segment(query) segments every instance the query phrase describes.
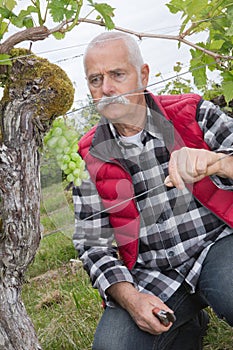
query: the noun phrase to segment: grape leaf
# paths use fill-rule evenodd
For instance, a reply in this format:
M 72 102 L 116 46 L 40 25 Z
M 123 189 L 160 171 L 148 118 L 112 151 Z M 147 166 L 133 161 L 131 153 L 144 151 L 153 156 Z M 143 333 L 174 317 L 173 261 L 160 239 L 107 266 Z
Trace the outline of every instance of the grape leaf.
M 233 36 L 233 20 L 232 22 L 233 14 L 233 6 L 229 6 L 229 8 L 227 10 L 227 17 L 229 20 L 230 25 L 228 30 L 226 31 L 226 35 L 229 36 Z
M 226 101 L 227 103 L 231 101 L 233 98 L 233 75 L 232 77 L 232 81 L 224 81 L 223 79 L 222 85 L 223 89 L 223 93 Z
M 233 70 L 229 71 L 226 71 L 221 74 L 225 82 L 232 82 L 233 80 Z
M 11 20 L 11 23 L 17 27 L 20 28 L 24 27 L 28 28 L 33 27 L 33 21 L 31 15 L 34 11 L 34 13 L 38 13 L 38 9 L 34 6 L 28 6 L 26 10 L 21 10 L 18 16 L 14 16 Z
M 17 1 L 13 0 L 6 0 L 8 1 L 4 1 L 4 5 L 8 10 L 12 11 L 17 4 Z
M 187 2 L 186 10 L 187 14 L 189 17 L 190 18 L 195 17 L 195 21 L 197 19 L 200 19 L 201 16 L 200 16 L 202 9 L 206 8 L 207 4 L 208 4 L 208 0 L 194 0 L 196 1 L 192 1 L 188 3 Z
M 30 28 L 34 26 L 33 22 L 32 17 L 28 16 L 26 17 L 24 17 L 23 22 L 23 26 L 27 27 L 25 28 Z
M 65 35 L 65 33 L 57 32 L 55 32 L 54 31 L 53 36 L 58 40 L 64 39 Z
M 200 53 L 200 51 L 191 49 L 190 51 L 192 56 L 192 58 L 190 61 L 190 66 L 192 71 L 193 79 L 194 77 L 194 82 L 197 87 L 202 90 L 206 85 L 207 80 L 206 67 L 204 62 L 203 61 L 203 53 Z
M 8 31 L 8 23 L 4 22 L 1 22 L 0 29 L 0 39 L 2 39 L 4 34 Z
M 183 0 L 172 0 L 167 4 L 166 5 L 169 9 L 171 13 L 175 14 L 180 11 L 183 11 L 184 9 L 184 4 Z
M 12 61 L 10 59 L 11 56 L 7 54 L 0 54 L 0 65 L 7 65 L 11 66 L 12 65 Z
M 61 22 L 65 19 L 70 19 L 75 13 L 76 6 L 74 6 L 74 2 L 67 0 L 51 0 L 48 7 L 49 9 L 49 11 L 52 17 L 54 22 Z
M 100 13 L 101 17 L 102 17 L 107 28 L 107 29 L 111 30 L 114 29 L 115 26 L 112 20 L 112 17 L 114 17 L 114 12 L 115 8 L 113 8 L 109 5 L 105 3 L 95 3 L 91 0 L 88 0 L 92 7 L 94 7 L 96 11 Z
M 9 19 L 10 17 L 15 16 L 13 12 L 5 7 L 0 7 L 0 14 L 1 14 L 3 18 Z

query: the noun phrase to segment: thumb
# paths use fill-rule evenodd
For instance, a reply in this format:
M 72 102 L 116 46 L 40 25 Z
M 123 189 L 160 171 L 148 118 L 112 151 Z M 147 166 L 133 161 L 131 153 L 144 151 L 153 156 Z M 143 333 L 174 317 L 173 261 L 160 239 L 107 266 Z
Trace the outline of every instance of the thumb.
M 165 179 L 164 182 L 164 184 L 168 187 L 174 187 L 174 185 L 170 178 L 169 174 Z

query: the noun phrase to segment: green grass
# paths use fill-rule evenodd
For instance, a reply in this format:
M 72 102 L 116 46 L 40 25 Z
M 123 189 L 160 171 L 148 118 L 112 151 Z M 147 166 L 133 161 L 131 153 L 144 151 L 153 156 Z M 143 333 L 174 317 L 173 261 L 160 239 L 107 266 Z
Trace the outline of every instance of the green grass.
M 87 275 L 79 264 L 74 265 L 71 261 L 77 257 L 72 241 L 71 237 L 74 224 L 71 194 L 64 191 L 62 185 L 53 185 L 43 190 L 41 209 L 41 223 L 44 228 L 44 235 L 41 241 L 40 246 L 34 261 L 27 271 L 26 280 L 22 294 L 23 300 L 29 315 L 33 322 L 43 350 L 90 350 L 95 329 L 102 312 L 101 300 L 97 291 L 92 288 Z M 222 321 L 217 319 L 213 312 L 209 309 L 210 318 L 211 320 L 208 333 L 204 340 L 204 350 L 233 350 L 233 335 L 232 328 Z
M 207 334 L 204 340 L 204 350 L 232 350 L 233 348 L 233 332 L 232 327 L 230 327 L 227 323 L 222 320 L 218 319 L 211 309 L 209 307 L 208 310 L 210 317 L 210 325 L 209 325 Z
M 23 287 L 23 299 L 29 314 L 35 326 L 41 345 L 44 350 L 90 350 L 95 328 L 99 317 L 102 311 L 100 298 L 90 285 L 89 280 L 81 268 L 75 274 L 69 265 L 59 268 L 39 277 L 33 279 Z
M 89 278 L 81 266 L 73 263 L 72 261 L 77 259 L 77 255 L 73 245 L 71 237 L 74 229 L 74 221 L 71 194 L 64 191 L 61 185 L 57 184 L 43 190 L 42 194 L 41 213 L 41 224 L 43 227 L 43 237 L 40 243 L 40 247 L 32 264 L 28 269 L 26 276 L 26 281 L 23 287 L 22 297 L 28 313 L 31 318 L 34 325 L 43 350 L 90 350 L 95 329 L 102 311 L 102 303 L 97 291 L 93 289 L 89 281 Z

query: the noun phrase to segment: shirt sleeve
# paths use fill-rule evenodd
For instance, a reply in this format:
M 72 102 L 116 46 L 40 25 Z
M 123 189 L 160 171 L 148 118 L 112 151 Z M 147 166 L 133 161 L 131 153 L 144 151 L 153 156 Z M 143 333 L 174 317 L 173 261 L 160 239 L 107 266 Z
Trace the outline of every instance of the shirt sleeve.
M 233 152 L 233 119 L 222 111 L 219 107 L 208 101 L 202 101 L 198 111 L 197 118 L 198 123 L 203 132 L 204 140 L 208 145 L 212 151 L 223 153 L 227 155 Z M 233 190 L 233 179 L 228 179 L 222 178 L 218 176 L 211 176 L 212 181 L 220 188 L 226 190 Z
M 78 252 L 80 260 L 83 262 L 84 269 L 86 270 L 90 277 L 93 287 L 98 289 L 101 296 L 107 301 L 108 297 L 106 294 L 106 290 L 112 285 L 119 282 L 128 282 L 134 284 L 133 278 L 127 268 L 118 257 L 118 252 L 117 248 L 114 244 L 114 238 L 113 229 L 109 222 L 109 216 L 104 209 L 102 203 L 101 199 L 97 192 L 96 187 L 90 179 L 82 182 L 81 186 L 73 188 L 73 198 L 75 214 L 75 232 L 73 238 L 74 245 Z

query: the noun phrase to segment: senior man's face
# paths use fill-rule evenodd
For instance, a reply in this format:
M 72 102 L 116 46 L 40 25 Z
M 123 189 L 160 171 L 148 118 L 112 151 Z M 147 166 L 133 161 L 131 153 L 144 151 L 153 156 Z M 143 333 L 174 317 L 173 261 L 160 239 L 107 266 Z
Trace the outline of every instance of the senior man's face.
M 147 85 L 148 79 L 148 69 L 147 65 L 143 65 L 139 73 L 135 67 L 129 62 L 127 48 L 122 40 L 112 40 L 105 43 L 106 45 L 96 46 L 91 49 L 86 57 L 85 63 L 88 85 L 90 91 L 100 113 L 113 122 L 124 122 L 133 115 L 138 107 L 145 104 L 143 92 L 143 87 Z

